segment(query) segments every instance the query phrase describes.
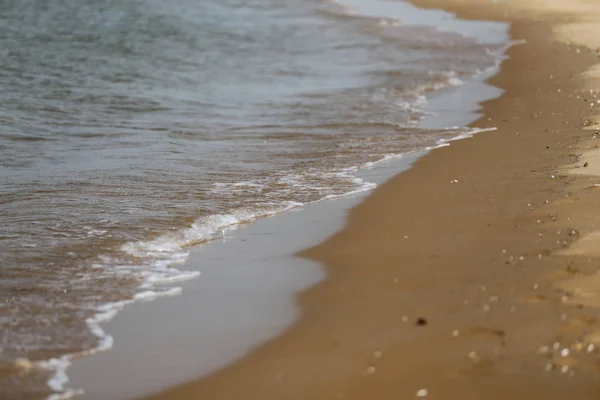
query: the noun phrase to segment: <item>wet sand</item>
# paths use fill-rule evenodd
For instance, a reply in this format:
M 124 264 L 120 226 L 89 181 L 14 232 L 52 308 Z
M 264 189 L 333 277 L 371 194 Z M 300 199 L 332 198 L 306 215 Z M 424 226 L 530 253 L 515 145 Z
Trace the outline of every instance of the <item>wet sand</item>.
M 414 168 L 383 185 L 349 214 L 347 227 L 324 243 L 301 254 L 326 265 L 329 279 L 299 295 L 303 316 L 298 323 L 239 362 L 208 377 L 167 390 L 151 399 L 363 399 L 367 398 L 504 399 L 508 397 L 556 399 L 597 399 L 600 395 L 600 364 L 597 298 L 600 293 L 598 247 L 600 220 L 597 213 L 600 191 L 593 136 L 600 132 L 594 114 L 600 107 L 589 87 L 600 87 L 591 69 L 599 60 L 594 48 L 593 23 L 594 1 L 563 2 L 568 9 L 546 9 L 543 2 L 502 1 L 498 3 L 465 1 L 415 1 L 419 6 L 444 6 L 463 17 L 512 21 L 512 39 L 525 39 L 528 44 L 512 47 L 499 75 L 490 82 L 506 91 L 504 97 L 485 103 L 484 115 L 474 126 L 499 128 L 494 132 L 484 133 L 437 150 L 418 161 Z

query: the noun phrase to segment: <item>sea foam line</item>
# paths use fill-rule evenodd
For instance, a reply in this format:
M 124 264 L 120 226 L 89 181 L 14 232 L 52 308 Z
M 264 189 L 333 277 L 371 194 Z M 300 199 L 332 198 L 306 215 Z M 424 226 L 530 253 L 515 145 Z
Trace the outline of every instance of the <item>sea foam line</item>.
M 230 214 L 217 214 L 197 219 L 189 228 L 174 233 L 163 235 L 153 240 L 126 243 L 122 247 L 123 251 L 135 257 L 145 258 L 154 257 L 147 270 L 141 273 L 146 276 L 138 291 L 131 299 L 104 304 L 96 308 L 96 314 L 86 320 L 89 329 L 99 340 L 98 347 L 33 364 L 32 368 L 56 371 L 47 384 L 55 393 L 49 396 L 46 400 L 64 400 L 83 394 L 83 389 L 65 388 L 69 380 L 66 372 L 74 359 L 99 353 L 110 349 L 114 344 L 113 338 L 104 331 L 100 325 L 111 320 L 126 305 L 139 301 L 150 301 L 160 297 L 179 295 L 183 289 L 179 287 L 172 287 L 162 291 L 151 290 L 157 285 L 170 284 L 196 278 L 201 274 L 197 271 L 180 271 L 170 266 L 183 263 L 189 258 L 189 251 L 183 249 L 192 244 L 210 242 L 218 238 L 219 234 L 243 224 L 305 206 L 327 200 L 356 195 L 374 189 L 378 185 L 357 177 L 356 173 L 361 170 L 368 169 L 392 159 L 397 159 L 409 154 L 447 146 L 453 141 L 468 138 L 480 132 L 494 131 L 498 128 L 469 128 L 450 127 L 445 130 L 463 131 L 453 137 L 439 139 L 435 145 L 403 153 L 393 153 L 385 155 L 378 160 L 345 168 L 335 173 L 353 180 L 357 188 L 341 194 L 328 194 L 317 200 L 304 203 L 288 201 L 275 208 L 263 210 L 259 214 L 244 210 L 239 210 Z
M 151 290 L 156 286 L 194 279 L 201 274 L 197 271 L 179 271 L 171 266 L 184 263 L 189 258 L 189 251 L 185 249 L 191 245 L 210 242 L 218 238 L 220 233 L 254 221 L 261 218 L 268 217 L 305 206 L 327 200 L 356 195 L 374 189 L 378 184 L 365 181 L 355 175 L 359 170 L 371 168 L 379 164 L 417 152 L 426 151 L 448 146 L 453 141 L 469 138 L 478 133 L 497 130 L 497 127 L 483 128 L 467 128 L 451 127 L 446 130 L 465 130 L 456 136 L 440 139 L 435 145 L 402 153 L 393 153 L 385 155 L 380 159 L 357 166 L 347 167 L 336 173 L 354 180 L 355 184 L 360 185 L 356 189 L 340 194 L 328 194 L 317 200 L 304 203 L 289 201 L 276 208 L 258 213 L 253 213 L 246 210 L 237 210 L 230 214 L 217 214 L 197 219 L 189 228 L 174 233 L 160 236 L 154 240 L 146 241 L 130 242 L 123 245 L 122 250 L 129 255 L 147 260 L 148 264 L 138 266 L 146 269 L 135 272 L 144 278 L 139 287 L 140 291 L 130 299 L 101 305 L 96 310 L 96 314 L 86 320 L 89 330 L 100 340 L 97 347 L 80 352 L 67 354 L 60 357 L 34 363 L 24 360 L 18 360 L 29 369 L 34 368 L 54 371 L 53 375 L 48 381 L 48 386 L 55 392 L 45 400 L 66 400 L 85 393 L 83 389 L 65 388 L 69 380 L 66 372 L 74 359 L 95 354 L 112 348 L 114 340 L 100 327 L 101 323 L 109 321 L 126 305 L 139 301 L 150 301 L 159 297 L 179 295 L 183 289 L 179 287 L 172 287 L 162 291 Z M 436 91 L 449 86 L 461 86 L 464 82 L 451 72 L 447 74 L 447 81 L 419 90 L 415 106 L 421 106 L 428 100 L 421 94 L 430 90 Z M 486 74 L 498 69 L 505 56 L 497 55 L 496 65 L 476 74 Z M 512 41 L 505 46 L 504 50 L 522 42 Z M 247 183 L 241 182 L 237 184 L 242 186 Z

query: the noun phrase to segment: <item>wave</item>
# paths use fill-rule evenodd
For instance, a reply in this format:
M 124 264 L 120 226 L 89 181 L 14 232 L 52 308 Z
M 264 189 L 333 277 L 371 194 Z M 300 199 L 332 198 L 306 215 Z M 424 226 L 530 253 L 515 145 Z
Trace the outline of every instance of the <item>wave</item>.
M 345 168 L 332 174 L 352 181 L 355 186 L 350 190 L 337 194 L 328 194 L 317 200 L 304 203 L 289 201 L 277 204 L 240 208 L 224 214 L 215 214 L 197 219 L 190 227 L 176 232 L 163 235 L 148 241 L 128 242 L 121 247 L 124 252 L 145 262 L 134 268 L 132 273 L 144 276 L 143 283 L 139 286 L 138 291 L 131 299 L 103 304 L 96 309 L 96 314 L 86 320 L 89 329 L 98 339 L 98 344 L 95 348 L 35 363 L 22 359 L 15 361 L 22 368 L 31 369 L 36 368 L 54 372 L 47 385 L 55 392 L 46 400 L 65 400 L 84 393 L 82 389 L 67 388 L 68 378 L 66 372 L 73 359 L 98 353 L 110 349 L 113 345 L 113 339 L 101 327 L 102 323 L 110 321 L 123 307 L 134 302 L 153 300 L 160 297 L 179 295 L 182 289 L 176 286 L 163 289 L 156 289 L 160 285 L 171 284 L 199 277 L 201 272 L 175 269 L 172 265 L 184 263 L 188 259 L 190 246 L 206 243 L 222 237 L 223 233 L 254 221 L 319 202 L 359 194 L 374 189 L 377 185 L 357 177 L 359 171 L 373 167 L 378 164 L 419 151 L 428 151 L 436 148 L 448 146 L 450 142 L 471 137 L 477 133 L 496 130 L 496 128 L 469 128 L 449 127 L 448 131 L 457 132 L 452 136 L 440 139 L 433 145 L 426 148 L 398 154 L 390 153 L 377 160 L 360 165 Z M 243 182 L 215 184 L 215 190 L 235 192 L 241 188 L 258 189 L 264 185 L 259 182 L 253 181 L 241 181 Z M 299 188 L 303 184 L 300 176 L 290 174 L 282 179 Z M 130 265 L 127 270 L 132 270 Z

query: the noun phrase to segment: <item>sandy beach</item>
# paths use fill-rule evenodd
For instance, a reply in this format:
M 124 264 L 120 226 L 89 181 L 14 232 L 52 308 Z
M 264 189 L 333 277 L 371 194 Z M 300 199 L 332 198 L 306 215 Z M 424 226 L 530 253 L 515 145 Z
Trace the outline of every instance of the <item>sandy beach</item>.
M 502 97 L 484 104 L 484 115 L 474 126 L 499 128 L 434 151 L 417 162 L 414 168 L 390 180 L 350 212 L 346 228 L 322 244 L 300 253 L 304 257 L 323 263 L 329 279 L 301 294 L 302 317 L 298 323 L 242 360 L 210 376 L 164 391 L 151 399 L 363 399 L 367 398 L 504 399 L 508 397 L 540 399 L 597 399 L 600 395 L 598 380 L 600 333 L 597 317 L 600 304 L 598 191 L 600 158 L 596 139 L 600 134 L 598 111 L 600 26 L 596 23 L 600 10 L 595 1 L 430 1 L 414 1 L 418 6 L 444 8 L 464 18 L 510 21 L 512 39 L 527 42 L 511 48 L 500 72 L 490 83 L 506 91 Z

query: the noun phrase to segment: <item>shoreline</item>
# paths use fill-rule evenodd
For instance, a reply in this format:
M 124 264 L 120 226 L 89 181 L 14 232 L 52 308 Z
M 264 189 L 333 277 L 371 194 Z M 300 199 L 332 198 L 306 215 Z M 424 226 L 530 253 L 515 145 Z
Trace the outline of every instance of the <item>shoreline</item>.
M 90 357 L 77 358 L 68 370 L 69 386 L 85 392 L 80 398 L 102 399 L 133 398 L 160 390 L 208 374 L 225 367 L 292 326 L 298 319 L 298 307 L 295 300 L 296 293 L 325 279 L 323 267 L 311 261 L 296 257 L 295 253 L 319 243 L 343 228 L 347 212 L 370 195 L 370 191 L 337 199 L 313 204 L 226 231 L 221 239 L 193 248 L 189 259 L 183 267 L 187 270 L 201 272 L 203 278 L 180 283 L 179 291 L 184 295 L 164 298 L 156 302 L 137 302 L 120 311 L 115 318 L 103 323 L 101 328 L 114 339 L 113 348 Z M 446 110 L 444 116 L 423 121 L 432 129 L 440 129 L 452 122 L 475 120 L 482 97 L 494 98 L 497 94 L 496 89 L 484 83 L 486 76 L 479 76 L 458 89 L 444 93 L 432 99 L 433 106 L 430 111 Z M 358 177 L 378 185 L 411 168 L 414 162 L 427 154 L 430 150 L 401 155 L 360 171 Z M 255 306 L 262 291 L 279 299 L 277 307 Z M 235 312 L 253 314 L 252 321 L 244 319 L 238 323 L 229 317 L 220 322 L 219 314 L 229 315 Z M 454 96 L 460 96 L 464 104 L 471 104 L 457 113 L 449 112 Z M 171 365 L 168 373 L 159 373 L 153 361 L 158 358 Z M 278 288 L 260 281 L 266 273 L 277 282 L 286 284 Z M 278 248 L 259 255 L 260 250 L 272 246 L 272 235 L 277 235 Z M 201 356 L 188 352 L 187 348 L 201 348 L 211 343 L 210 349 L 201 351 Z M 124 376 L 115 365 L 128 365 L 130 372 Z M 241 279 L 250 290 L 242 289 L 237 282 Z M 198 315 L 204 317 L 195 323 L 191 315 Z M 239 264 L 240 257 L 246 260 L 241 271 Z M 106 387 L 106 381 L 114 382 L 114 386 Z M 158 324 L 155 315 L 160 315 Z
M 137 398 L 224 368 L 290 327 L 297 321 L 300 312 L 294 294 L 325 279 L 325 272 L 321 266 L 309 260 L 298 258 L 294 254 L 309 246 L 314 246 L 343 227 L 345 213 L 361 202 L 370 193 L 364 193 L 314 204 L 269 218 L 263 218 L 248 225 L 224 232 L 223 237 L 207 245 L 194 247 L 187 263 L 189 267 L 202 272 L 201 278 L 180 283 L 182 295 L 163 298 L 156 301 L 134 303 L 121 310 L 114 318 L 102 324 L 102 329 L 115 339 L 113 347 L 107 351 L 74 360 L 73 365 L 66 371 L 69 378 L 68 387 L 83 390 L 84 394 L 74 398 L 105 400 Z M 422 151 L 379 164 L 360 174 L 364 178 L 377 183 L 391 178 L 401 171 L 409 169 L 414 161 L 423 155 Z M 274 247 L 266 251 L 262 250 L 269 244 Z
M 485 103 L 484 116 L 474 126 L 497 124 L 498 132 L 484 133 L 436 150 L 419 160 L 413 169 L 390 180 L 350 212 L 347 228 L 322 244 L 301 254 L 326 265 L 330 279 L 300 294 L 304 316 L 291 329 L 234 365 L 208 377 L 162 392 L 151 399 L 230 398 L 353 398 L 428 395 L 446 398 L 501 399 L 515 395 L 549 399 L 566 397 L 597 398 L 600 388 L 596 380 L 598 369 L 595 350 L 586 351 L 597 328 L 592 309 L 578 301 L 578 286 L 565 293 L 556 287 L 570 275 L 596 272 L 598 264 L 591 254 L 552 255 L 576 242 L 580 232 L 594 232 L 590 219 L 595 196 L 583 191 L 593 178 L 582 179 L 557 173 L 577 157 L 572 147 L 590 134 L 580 128 L 590 109 L 573 100 L 590 83 L 579 76 L 598 61 L 593 51 L 548 40 L 558 23 L 572 21 L 564 17 L 542 21 L 539 16 L 524 13 L 512 20 L 512 39 L 527 39 L 527 46 L 513 47 L 499 74 L 490 81 L 506 91 L 505 96 Z M 460 17 L 503 20 L 509 2 L 466 9 L 472 2 L 460 1 L 454 7 Z M 444 1 L 417 2 L 437 6 Z M 574 202 L 588 214 L 572 208 Z
M 298 320 L 285 313 L 296 315 L 295 294 L 323 279 L 322 267 L 311 261 L 300 261 L 293 255 L 304 248 L 314 245 L 342 228 L 346 212 L 373 192 L 369 191 L 328 202 L 312 204 L 297 210 L 256 221 L 247 227 L 242 223 L 240 232 L 229 233 L 205 246 L 193 247 L 191 256 L 181 268 L 185 271 L 202 272 L 201 279 L 180 283 L 185 295 L 166 298 L 148 305 L 138 302 L 120 311 L 114 320 L 102 323 L 102 329 L 115 339 L 113 348 L 92 357 L 77 358 L 67 372 L 69 379 L 68 387 L 83 388 L 86 393 L 83 398 L 101 399 L 132 398 L 154 392 L 213 372 L 230 364 L 293 325 Z M 499 72 L 496 67 L 472 77 L 459 87 L 447 88 L 437 92 L 428 101 L 427 111 L 436 115 L 421 121 L 425 129 L 445 129 L 449 126 L 462 126 L 479 118 L 481 101 L 499 96 L 499 89 L 485 84 L 488 77 Z M 404 154 L 398 158 L 391 158 L 359 171 L 358 178 L 379 184 L 406 170 L 423 152 Z M 259 277 L 269 270 L 276 282 L 283 282 L 282 288 L 263 283 L 247 271 L 240 271 L 252 289 L 243 289 L 235 282 L 240 279 L 225 270 L 238 271 L 239 258 L 250 259 L 249 271 Z M 282 242 L 276 251 L 268 249 L 260 267 L 256 264 L 257 252 L 243 243 L 251 240 L 257 247 L 268 248 L 273 245 L 259 236 L 274 234 L 286 238 L 291 245 Z M 257 286 L 277 299 L 276 307 L 255 307 L 254 315 L 250 305 L 261 299 L 261 294 L 251 294 Z M 230 316 L 219 322 L 218 313 L 230 315 L 236 312 L 253 314 L 252 322 L 245 317 L 239 318 L 242 322 L 230 321 Z M 490 24 L 493 33 L 485 37 L 490 41 L 498 40 L 507 26 Z M 153 359 L 160 359 L 170 367 L 168 373 L 162 373 L 153 364 Z M 456 25 L 456 29 L 468 30 L 468 21 L 446 21 L 451 26 Z M 306 283 L 306 270 L 320 269 L 319 279 L 310 278 Z M 118 365 L 127 365 L 130 372 L 125 376 L 113 368 Z M 197 353 L 185 351 L 186 348 L 204 348 L 208 342 L 210 348 Z M 289 232 L 288 226 L 308 226 L 297 233 Z M 289 252 L 282 256 L 281 249 L 290 247 Z M 407 3 L 402 3 L 397 13 L 407 7 Z M 207 300 L 212 302 L 212 308 L 203 305 Z M 194 323 L 194 314 L 203 317 Z M 227 303 L 215 307 L 214 301 Z M 105 386 L 107 381 L 114 383 L 109 387 Z M 445 140 L 440 146 L 449 145 Z M 483 25 L 475 25 L 480 31 Z M 231 253 L 240 255 L 234 258 Z

